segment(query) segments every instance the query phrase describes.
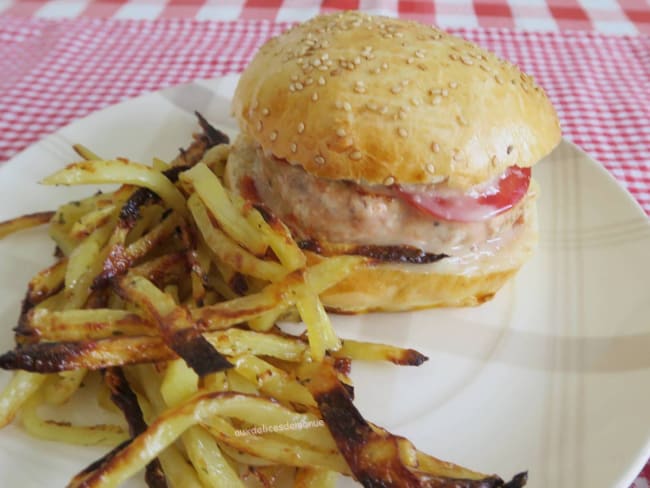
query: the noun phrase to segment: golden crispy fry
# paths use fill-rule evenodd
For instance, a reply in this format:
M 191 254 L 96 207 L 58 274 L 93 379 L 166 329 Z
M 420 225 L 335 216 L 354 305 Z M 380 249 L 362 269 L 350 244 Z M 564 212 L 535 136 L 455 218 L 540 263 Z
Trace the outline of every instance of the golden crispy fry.
M 316 406 L 314 399 L 306 388 L 282 369 L 275 367 L 269 363 L 257 357 L 250 354 L 246 354 L 232 358 L 235 372 L 258 386 L 259 390 L 278 400 L 287 404 L 292 403 L 301 404 L 307 406 Z
M 223 231 L 240 245 L 244 247 L 257 256 L 262 256 L 266 253 L 267 245 L 264 241 L 262 235 L 244 219 L 238 210 L 232 203 L 227 192 L 216 175 L 203 163 L 199 163 L 191 169 L 182 173 L 179 177 L 181 181 L 191 186 L 207 209 Z
M 428 358 L 417 351 L 412 349 L 406 349 L 384 344 L 356 341 L 347 339 L 342 342 L 342 346 L 339 350 L 332 353 L 332 357 L 346 357 L 354 360 L 377 361 L 389 361 L 401 365 L 409 365 L 418 366 L 428 359 Z
M 62 372 L 54 375 L 50 375 L 49 380 L 44 386 L 44 394 L 45 402 L 52 405 L 62 405 L 70 399 L 79 388 L 87 373 L 86 369 L 82 367 L 82 369 L 71 370 Z
M 97 340 L 125 335 L 130 336 L 140 335 L 149 336 L 157 336 L 157 330 L 154 326 L 139 315 L 125 310 L 97 309 L 56 310 L 44 309 L 33 309 L 27 313 L 26 324 L 33 331 L 31 335 L 38 340 L 65 342 L 70 341 Z
M 102 159 L 95 153 L 85 146 L 81 144 L 75 144 L 71 147 L 73 147 L 74 151 L 85 160 L 98 160 Z
M 10 423 L 13 419 L 18 411 L 29 398 L 39 389 L 46 379 L 46 375 L 37 374 L 24 371 L 17 371 L 13 376 L 10 382 L 0 394 L 0 428 Z
M 51 211 L 47 211 L 45 212 L 39 212 L 25 215 L 12 219 L 6 221 L 0 222 L 0 239 L 18 231 L 45 224 L 49 222 L 55 214 Z
M 162 173 L 142 164 L 119 159 L 117 160 L 92 160 L 72 164 L 52 175 L 45 178 L 42 183 L 50 185 L 70 185 L 113 183 L 128 184 L 147 188 L 155 193 L 180 215 L 184 217 L 187 215 L 184 198 L 180 192 Z
M 279 263 L 258 258 L 238 245 L 235 241 L 224 232 L 213 224 L 207 210 L 195 193 L 188 200 L 188 206 L 197 225 L 207 245 L 218 258 L 231 266 L 238 272 L 265 280 L 272 281 L 279 281 L 288 273 Z
M 80 241 L 90 235 L 93 231 L 107 223 L 115 212 L 117 206 L 109 205 L 83 215 L 80 219 L 73 224 L 69 232 L 69 236 L 76 241 Z
M 78 426 L 67 423 L 48 420 L 44 420 L 37 414 L 37 407 L 44 402 L 43 395 L 40 391 L 29 399 L 22 410 L 22 423 L 28 433 L 35 437 L 45 440 L 54 440 L 70 444 L 89 446 L 93 445 L 115 447 L 129 438 L 128 432 L 119 426 L 102 424 L 90 426 Z
M 280 262 L 284 265 L 287 270 L 292 271 L 306 266 L 306 258 L 304 254 L 292 237 L 291 233 L 284 223 L 273 216 L 268 224 L 260 212 L 237 195 L 233 195 L 233 201 L 240 211 L 245 216 L 246 220 L 264 236 Z

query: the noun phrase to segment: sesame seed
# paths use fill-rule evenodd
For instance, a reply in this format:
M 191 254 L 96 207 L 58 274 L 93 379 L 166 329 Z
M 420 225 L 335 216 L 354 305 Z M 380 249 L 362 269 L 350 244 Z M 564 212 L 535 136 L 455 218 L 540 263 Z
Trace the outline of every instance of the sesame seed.
M 435 173 L 435 166 L 431 163 L 430 163 L 426 165 L 426 171 L 432 174 Z
M 362 153 L 359 151 L 354 151 L 349 154 L 350 159 L 355 160 L 360 160 L 362 157 Z
M 394 94 L 397 94 L 401 92 L 401 86 L 397 85 L 396 85 L 391 88 L 391 92 Z
M 474 64 L 474 61 L 468 56 L 461 56 L 460 60 L 465 64 L 468 66 L 470 66 Z
M 431 149 L 434 153 L 438 153 L 440 151 L 440 147 L 438 143 L 434 142 L 431 145 Z
M 258 131 L 262 131 L 263 127 L 263 124 L 261 120 L 258 120 L 256 126 L 256 127 Z
M 458 123 L 462 126 L 467 126 L 468 124 L 466 120 L 462 115 L 458 115 L 456 118 Z
M 291 76 L 291 80 L 295 82 L 296 80 L 297 82 L 299 78 L 297 74 L 296 76 L 295 74 Z
M 322 65 L 317 69 L 320 71 L 327 71 L 329 69 L 328 66 L 324 65 Z
M 415 55 L 416 57 L 421 59 L 424 58 L 424 52 L 421 50 L 417 50 L 415 53 Z
M 271 141 L 275 141 L 276 140 L 278 135 L 277 131 L 273 131 L 270 135 L 269 137 Z
M 336 135 L 339 137 L 344 137 L 346 136 L 346 132 L 344 128 L 338 128 L 336 131 Z
M 398 135 L 403 138 L 407 138 L 408 136 L 408 132 L 405 128 L 401 127 L 397 130 Z
M 326 84 L 326 80 L 325 79 L 323 76 L 320 76 L 318 80 L 318 84 L 322 86 L 324 86 Z
M 317 101 L 319 97 L 318 98 L 318 94 L 317 92 L 313 92 L 311 97 L 312 101 L 316 102 Z
M 291 92 L 295 92 L 296 88 L 295 89 L 295 84 L 293 83 L 292 82 L 289 86 L 290 93 Z
M 305 80 L 305 85 L 308 86 L 312 84 L 313 84 L 313 78 L 309 77 Z
M 305 124 L 303 122 L 299 122 L 297 130 L 299 134 L 302 134 L 304 132 L 305 128 Z
M 355 57 L 354 61 L 353 61 L 355 65 L 357 65 L 361 64 L 361 59 L 358 55 L 357 57 Z
M 449 55 L 450 59 L 454 60 L 455 61 L 459 59 L 459 56 L 457 54 L 453 53 Z
M 449 85 L 450 88 L 454 89 L 458 87 L 458 83 L 456 82 L 450 82 Z
M 440 95 L 436 95 L 432 100 L 432 104 L 436 105 L 440 104 L 442 99 Z
M 378 109 L 378 108 L 377 104 L 371 102 L 366 105 L 369 110 L 373 111 L 377 111 Z
M 261 110 L 262 115 L 267 116 L 268 116 L 270 112 L 268 108 L 267 109 L 266 107 Z
M 511 145 L 507 146 L 506 154 L 507 152 L 508 156 L 512 151 L 515 148 Z
M 361 86 L 357 85 L 356 87 L 355 85 L 354 91 L 361 94 L 366 92 L 366 90 L 364 86 Z
M 328 60 L 329 56 L 329 54 L 327 53 L 325 53 L 321 55 L 321 60 L 326 61 L 324 60 Z
M 337 100 L 335 103 L 335 107 L 338 109 L 342 109 L 343 108 L 343 104 L 342 102 Z
M 312 60 L 311 64 L 315 67 L 317 67 L 321 65 L 321 60 L 318 58 L 316 58 Z
M 407 86 L 409 84 L 410 80 L 402 80 L 401 83 L 403 86 Z
M 398 113 L 398 115 L 399 119 L 404 120 L 406 119 L 407 115 L 406 111 L 405 111 L 402 109 L 400 109 Z
M 448 90 L 446 89 L 442 89 L 441 93 L 443 97 L 449 96 L 448 95 Z
M 291 151 L 291 152 L 296 153 L 297 151 L 297 145 L 296 143 L 292 143 L 290 147 Z
M 387 186 L 389 186 L 395 183 L 395 181 L 394 177 L 390 176 L 389 175 L 386 179 L 385 177 L 383 184 Z
M 419 99 L 415 97 L 411 98 L 411 103 L 415 106 L 419 106 L 421 103 Z
M 389 66 L 388 63 L 384 62 L 383 64 L 382 62 L 381 68 L 385 70 L 387 70 Z
M 343 109 L 348 112 L 350 112 L 352 107 L 351 108 L 351 104 L 348 102 L 344 102 L 343 105 Z
M 372 73 L 377 74 L 378 74 L 382 71 L 381 70 L 380 68 L 374 68 L 376 69 L 372 70 Z
M 388 106 L 385 105 L 381 107 L 380 112 L 382 114 L 387 114 L 389 110 Z
M 409 57 L 407 60 L 407 64 L 413 64 L 415 60 L 414 59 L 413 57 Z
M 480 63 L 479 68 L 482 70 L 486 72 L 489 72 L 489 68 L 482 64 L 481 65 Z
M 304 88 L 303 84 L 299 82 L 298 81 L 295 85 L 296 90 L 300 91 L 301 90 Z
M 314 157 L 314 161 L 318 164 L 321 165 L 325 164 L 325 160 L 323 156 L 318 155 Z

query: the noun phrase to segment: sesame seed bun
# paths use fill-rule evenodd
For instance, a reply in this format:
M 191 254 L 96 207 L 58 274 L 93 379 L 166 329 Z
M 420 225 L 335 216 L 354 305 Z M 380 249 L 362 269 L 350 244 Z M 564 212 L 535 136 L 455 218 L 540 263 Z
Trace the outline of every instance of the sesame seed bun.
M 500 174 L 509 166 L 530 167 L 553 149 L 560 139 L 560 128 L 556 114 L 544 91 L 516 67 L 469 42 L 431 27 L 413 22 L 348 12 L 316 17 L 267 42 L 259 51 L 242 75 L 233 100 L 233 110 L 242 131 L 254 139 L 265 150 L 320 177 L 378 184 L 407 183 L 436 183 L 446 179 L 450 187 L 466 189 Z

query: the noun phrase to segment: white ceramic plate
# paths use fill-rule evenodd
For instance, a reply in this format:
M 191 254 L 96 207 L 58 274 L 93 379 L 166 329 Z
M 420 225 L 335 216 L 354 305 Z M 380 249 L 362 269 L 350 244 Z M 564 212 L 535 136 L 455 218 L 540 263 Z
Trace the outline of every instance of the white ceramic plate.
M 640 208 L 600 165 L 566 141 L 534 170 L 543 192 L 540 204 L 541 242 L 533 260 L 489 303 L 474 309 L 433 310 L 414 313 L 333 318 L 339 335 L 415 347 L 431 358 L 419 368 L 354 364 L 357 404 L 365 417 L 411 439 L 420 448 L 439 457 L 505 477 L 528 468 L 531 488 L 627 488 L 650 454 L 650 224 Z M 171 88 L 114 106 L 75 123 L 42 140 L 0 168 L 0 220 L 35 210 L 53 209 L 58 204 L 93 192 L 92 188 L 45 188 L 36 181 L 76 158 L 69 146 L 78 141 L 107 157 L 124 156 L 148 162 L 153 154 L 169 160 L 197 128 L 192 110 L 199 110 L 213 123 L 233 135 L 236 129 L 229 117 L 229 102 L 236 80 L 235 76 Z M 0 432 L 0 476 L 3 486 L 64 486 L 71 476 L 105 451 L 99 448 L 78 448 L 30 439 L 13 425 Z M 3 320 L 0 348 L 12 348 L 12 331 L 28 277 L 51 261 L 52 247 L 43 229 L 27 231 L 0 242 L 0 316 Z M 74 413 L 80 421 L 93 422 L 82 410 Z M 1 372 L 0 387 L 7 383 L 10 374 Z

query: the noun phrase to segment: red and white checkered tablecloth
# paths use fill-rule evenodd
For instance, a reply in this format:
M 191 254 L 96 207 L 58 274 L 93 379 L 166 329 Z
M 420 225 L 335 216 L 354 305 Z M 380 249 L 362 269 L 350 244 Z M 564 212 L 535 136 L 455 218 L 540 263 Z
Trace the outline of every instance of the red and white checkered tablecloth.
M 401 16 L 437 24 L 474 41 L 522 66 L 545 88 L 559 112 L 565 135 L 606 166 L 650 216 L 650 2 L 645 0 L 255 0 L 32 0 L 28 1 L 0 0 L 0 165 L 23 148 L 72 121 L 107 106 L 142 93 L 199 78 L 208 78 L 242 71 L 256 49 L 271 36 L 280 33 L 292 22 L 337 8 L 361 8 L 376 13 Z M 650 462 L 633 485 L 637 488 L 650 488 Z
M 581 30 L 620 34 L 650 33 L 650 5 L 647 0 L 0 0 L 0 13 L 25 17 L 52 18 L 110 18 L 133 19 L 191 18 L 199 20 L 217 20 L 262 19 L 280 22 L 301 21 L 318 13 L 342 9 L 358 9 L 378 14 L 410 18 L 445 27 L 499 27 L 540 30 Z

